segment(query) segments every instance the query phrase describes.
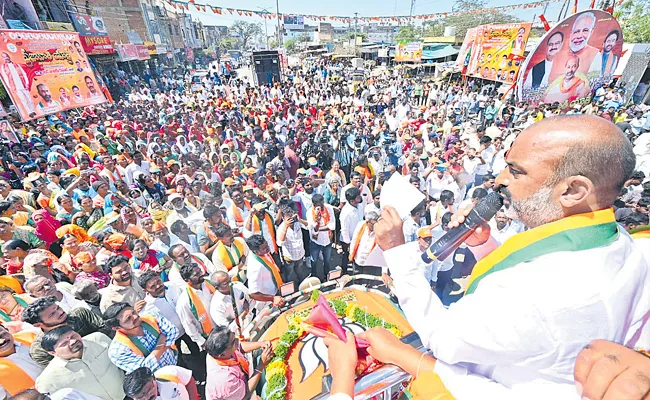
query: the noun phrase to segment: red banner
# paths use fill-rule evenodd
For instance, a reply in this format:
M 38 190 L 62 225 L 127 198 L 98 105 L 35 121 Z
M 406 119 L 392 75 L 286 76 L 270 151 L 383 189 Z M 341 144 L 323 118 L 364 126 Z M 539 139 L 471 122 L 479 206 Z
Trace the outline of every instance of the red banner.
M 146 60 L 150 59 L 150 56 L 148 47 L 144 45 L 136 45 L 137 50 L 138 54 L 139 60 Z
M 113 54 L 115 51 L 109 37 L 105 36 L 80 36 L 83 49 L 88 55 L 92 55 Z
M 128 43 L 130 44 L 117 44 L 116 49 L 120 58 L 120 61 L 124 62 L 129 61 L 138 60 L 139 56 L 138 51 L 136 45 Z

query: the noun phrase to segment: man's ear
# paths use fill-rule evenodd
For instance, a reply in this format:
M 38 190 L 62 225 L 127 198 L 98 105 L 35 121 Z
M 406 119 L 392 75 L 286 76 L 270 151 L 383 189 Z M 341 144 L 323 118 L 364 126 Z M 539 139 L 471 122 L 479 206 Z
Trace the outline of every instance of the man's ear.
M 565 208 L 571 208 L 576 206 L 585 201 L 594 191 L 594 185 L 590 179 L 581 175 L 575 175 L 577 176 L 572 176 L 566 179 L 564 183 L 565 185 L 564 190 L 559 199 L 560 204 Z

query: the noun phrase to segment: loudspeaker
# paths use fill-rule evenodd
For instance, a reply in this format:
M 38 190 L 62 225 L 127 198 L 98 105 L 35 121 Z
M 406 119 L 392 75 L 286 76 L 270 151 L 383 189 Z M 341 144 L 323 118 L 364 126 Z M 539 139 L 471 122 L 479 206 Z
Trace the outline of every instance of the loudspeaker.
M 257 85 L 267 84 L 271 84 L 274 82 L 280 82 L 282 77 L 281 74 L 280 57 L 277 51 L 259 51 L 257 52 L 253 52 L 252 56 L 255 80 Z

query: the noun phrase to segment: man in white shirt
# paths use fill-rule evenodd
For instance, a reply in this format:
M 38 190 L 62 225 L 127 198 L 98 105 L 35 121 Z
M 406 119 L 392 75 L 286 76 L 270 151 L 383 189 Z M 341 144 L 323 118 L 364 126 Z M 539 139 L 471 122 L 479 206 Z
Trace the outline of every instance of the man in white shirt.
M 349 255 L 350 245 L 354 231 L 357 225 L 363 218 L 363 206 L 359 206 L 362 202 L 361 194 L 358 188 L 352 187 L 346 191 L 346 202 L 341 211 L 340 216 L 340 222 L 341 226 L 340 239 L 343 250 L 342 266 L 344 273 L 346 273 L 349 260 Z
M 284 278 L 287 282 L 293 281 L 298 285 L 310 274 L 310 268 L 305 257 L 305 247 L 303 239 L 303 228 L 308 229 L 308 221 L 302 220 L 296 211 L 294 206 L 291 203 L 284 206 L 280 209 L 283 219 L 280 225 L 277 229 L 277 244 L 281 247 L 284 264 L 283 272 Z
M 341 204 L 341 208 L 347 202 L 346 191 L 353 187 L 357 188 L 360 192 L 361 198 L 361 209 L 364 209 L 366 205 L 372 202 L 372 195 L 369 188 L 366 184 L 362 183 L 363 181 L 361 174 L 357 171 L 353 171 L 350 176 L 350 183 L 341 189 L 341 196 L 340 200 Z
M 280 287 L 284 284 L 280 275 L 280 270 L 271 256 L 267 242 L 261 235 L 254 235 L 245 240 L 250 250 L 249 256 L 247 259 L 248 275 L 248 284 L 250 297 L 257 302 L 258 311 L 269 305 L 278 307 L 284 304 L 284 300 L 280 295 Z
M 454 182 L 453 177 L 447 173 L 446 167 L 441 165 L 436 166 L 432 166 L 428 168 L 424 175 L 425 181 L 425 192 L 429 197 L 430 200 L 439 201 L 441 192 L 449 185 Z
M 401 220 L 394 209 L 386 208 L 376 228 L 378 245 L 382 248 L 395 285 L 395 292 L 406 315 L 425 345 L 432 350 L 437 359 L 435 370 L 456 399 L 487 398 L 513 398 L 542 399 L 575 397 L 573 377 L 575 359 L 582 348 L 597 338 L 642 348 L 648 347 L 645 323 L 650 292 L 646 286 L 638 285 L 650 272 L 641 247 L 616 224 L 611 204 L 617 197 L 624 183 L 634 170 L 634 156 L 628 140 L 614 124 L 596 116 L 576 115 L 545 119 L 528 128 L 518 137 L 508 156 L 508 168 L 498 176 L 497 183 L 511 205 L 506 212 L 532 229 L 517 235 L 518 247 L 501 248 L 490 254 L 497 244 L 485 227 L 465 241 L 479 261 L 473 271 L 465 296 L 447 309 L 432 292 L 406 253 L 402 251 Z M 465 219 L 457 217 L 452 228 Z M 546 247 L 542 247 L 546 239 L 553 241 Z M 487 396 L 486 385 L 494 392 Z
M 176 306 L 181 295 L 181 288 L 173 284 L 167 283 L 166 285 L 163 283 L 159 273 L 152 271 L 147 271 L 137 278 L 138 283 L 146 293 L 145 300 L 146 304 L 141 312 L 144 315 L 161 315 L 168 319 L 179 331 L 179 336 L 175 343 L 177 348 L 181 350 L 181 343 L 185 343 L 190 353 L 190 355 L 180 352 L 178 361 L 179 365 L 185 367 L 192 368 L 196 373 L 198 379 L 200 376 L 202 362 L 204 358 L 198 345 L 186 334 L 179 316 L 176 310 Z
M 133 162 L 126 167 L 126 174 L 124 178 L 127 184 L 130 186 L 136 183 L 134 175 L 136 174 L 143 174 L 147 176 L 151 176 L 150 169 L 151 167 L 149 162 L 143 161 L 143 155 L 138 151 L 133 154 L 132 157 Z
M 330 270 L 330 266 L 332 246 L 332 240 L 336 225 L 336 221 L 333 207 L 325 203 L 323 195 L 317 194 L 313 196 L 313 206 L 307 212 L 307 225 L 309 230 L 310 240 L 309 246 L 312 275 L 318 277 L 324 283 Z M 323 261 L 323 265 L 322 270 L 318 268 L 319 255 L 322 255 Z
M 57 303 L 66 313 L 73 309 L 78 307 L 90 309 L 90 306 L 85 302 L 77 299 L 70 293 L 64 290 L 59 290 L 54 282 L 50 278 L 38 275 L 36 275 L 29 279 L 24 284 L 24 288 L 32 297 L 37 298 L 54 296 L 57 300 Z
M 183 279 L 187 282 L 186 286 L 182 288 L 181 294 L 176 305 L 176 312 L 186 333 L 196 344 L 199 348 L 204 349 L 205 340 L 215 325 L 210 316 L 209 311 L 210 304 L 215 289 L 210 283 L 205 280 L 205 272 L 196 264 L 191 264 L 182 266 L 180 272 Z
M 355 274 L 359 273 L 380 276 L 382 272 L 382 268 L 365 263 L 368 257 L 376 245 L 374 227 L 380 215 L 373 211 L 365 213 L 365 221 L 359 221 L 354 231 L 349 252 L 349 261 L 353 264 L 353 269 Z
M 476 155 L 476 150 L 470 147 L 467 151 L 466 155 L 463 156 L 462 161 L 462 165 L 466 173 L 470 175 L 471 179 L 470 182 L 474 183 L 475 179 L 475 175 L 477 167 L 481 164 L 485 164 L 485 161 L 481 157 Z
M 493 190 L 494 185 L 495 181 L 495 177 L 494 176 L 490 174 L 485 174 L 487 175 L 482 176 L 480 184 L 469 189 L 466 196 L 469 200 L 470 197 L 471 199 L 473 194 L 476 189 L 481 188 L 486 190 L 488 194 L 492 192 Z
M 521 222 L 507 217 L 505 212 L 500 210 L 495 216 L 495 218 L 490 220 L 489 223 L 491 231 L 491 235 L 500 243 L 503 243 L 513 236 L 524 231 L 525 228 Z
M 210 305 L 210 315 L 217 326 L 228 326 L 234 333 L 238 328 L 238 324 L 235 320 L 235 315 L 233 303 L 237 304 L 237 315 L 240 321 L 239 325 L 243 325 L 252 318 L 251 310 L 252 301 L 249 295 L 248 288 L 240 282 L 231 282 L 230 276 L 226 273 L 222 271 L 217 271 L 212 275 L 211 280 L 216 289 Z

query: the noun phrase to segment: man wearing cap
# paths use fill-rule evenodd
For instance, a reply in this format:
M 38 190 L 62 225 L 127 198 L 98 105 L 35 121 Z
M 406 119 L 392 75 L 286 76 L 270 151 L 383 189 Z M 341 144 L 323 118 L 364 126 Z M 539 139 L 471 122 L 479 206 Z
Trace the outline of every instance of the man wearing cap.
M 170 227 L 175 221 L 180 220 L 187 219 L 190 215 L 194 214 L 197 210 L 192 206 L 185 204 L 181 195 L 177 193 L 172 193 L 168 199 L 173 209 L 166 219 L 165 224 Z

